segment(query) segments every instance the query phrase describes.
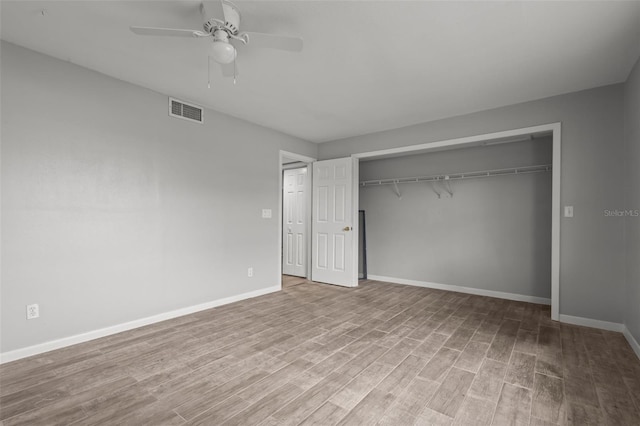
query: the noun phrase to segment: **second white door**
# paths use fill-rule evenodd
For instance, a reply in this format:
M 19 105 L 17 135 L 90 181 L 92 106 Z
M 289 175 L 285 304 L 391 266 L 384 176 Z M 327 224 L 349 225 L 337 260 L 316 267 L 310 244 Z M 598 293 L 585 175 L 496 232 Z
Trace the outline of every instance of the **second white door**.
M 283 257 L 282 274 L 305 277 L 307 272 L 306 265 L 307 261 L 306 248 L 306 235 L 307 231 L 306 212 L 307 174 L 307 167 L 294 169 L 284 171 L 283 180 Z

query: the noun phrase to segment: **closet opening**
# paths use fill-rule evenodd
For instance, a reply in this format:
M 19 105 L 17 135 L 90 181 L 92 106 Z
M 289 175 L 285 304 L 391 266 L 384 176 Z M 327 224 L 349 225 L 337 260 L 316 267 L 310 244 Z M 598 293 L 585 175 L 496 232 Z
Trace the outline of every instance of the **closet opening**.
M 408 284 L 522 301 L 552 305 L 551 317 L 558 320 L 559 273 L 558 268 L 559 232 L 559 193 L 560 125 L 558 123 L 520 130 L 355 155 L 360 161 L 359 209 L 366 211 L 366 245 L 368 265 L 368 279 Z

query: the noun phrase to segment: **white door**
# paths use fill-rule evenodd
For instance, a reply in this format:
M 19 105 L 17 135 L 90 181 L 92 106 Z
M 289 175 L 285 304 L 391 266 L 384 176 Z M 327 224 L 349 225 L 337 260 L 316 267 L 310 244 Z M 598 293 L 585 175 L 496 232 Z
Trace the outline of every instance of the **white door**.
M 283 180 L 283 256 L 282 274 L 306 277 L 306 230 L 307 226 L 306 217 L 306 199 L 307 177 L 307 167 L 284 171 Z
M 357 286 L 357 264 L 353 257 L 358 253 L 353 246 L 358 224 L 354 222 L 354 171 L 358 171 L 352 158 L 343 158 L 334 160 L 318 161 L 313 164 L 312 254 L 312 281 L 348 286 Z

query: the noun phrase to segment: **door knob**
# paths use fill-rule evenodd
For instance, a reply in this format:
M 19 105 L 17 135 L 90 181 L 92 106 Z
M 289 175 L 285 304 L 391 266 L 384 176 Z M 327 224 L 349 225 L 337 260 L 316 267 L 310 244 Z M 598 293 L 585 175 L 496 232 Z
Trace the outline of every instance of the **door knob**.
M 346 232 L 351 230 L 352 228 L 348 226 L 347 226 L 343 228 L 343 232 L 344 231 Z

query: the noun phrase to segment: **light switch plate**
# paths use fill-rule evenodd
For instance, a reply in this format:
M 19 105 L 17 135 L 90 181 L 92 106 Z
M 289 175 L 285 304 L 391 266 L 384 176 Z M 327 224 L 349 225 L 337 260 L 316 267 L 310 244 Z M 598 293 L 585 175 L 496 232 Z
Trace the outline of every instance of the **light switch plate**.
M 573 211 L 573 206 L 565 206 L 564 209 L 564 216 L 568 218 L 570 218 L 574 216 Z
M 272 217 L 272 210 L 270 209 L 262 209 L 262 218 L 268 219 Z

